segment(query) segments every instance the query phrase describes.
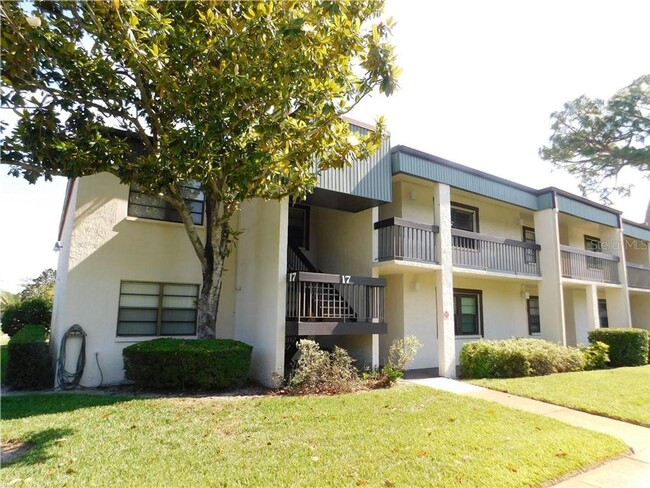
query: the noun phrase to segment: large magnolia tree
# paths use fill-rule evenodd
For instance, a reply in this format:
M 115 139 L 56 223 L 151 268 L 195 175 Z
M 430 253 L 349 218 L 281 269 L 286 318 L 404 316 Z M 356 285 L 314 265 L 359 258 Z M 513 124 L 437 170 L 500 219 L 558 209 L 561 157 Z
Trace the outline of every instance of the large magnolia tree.
M 383 0 L 249 2 L 227 1 L 177 2 L 150 2 L 139 0 L 2 2 L 2 104 L 18 113 L 18 123 L 3 130 L 3 163 L 10 163 L 10 173 L 34 182 L 41 176 L 62 175 L 71 178 L 108 171 L 124 183 L 137 185 L 142 192 L 160 196 L 177 210 L 201 265 L 203 282 L 199 302 L 198 337 L 214 337 L 224 262 L 235 242 L 231 219 L 243 201 L 253 198 L 277 199 L 289 196 L 301 199 L 315 186 L 317 170 L 343 166 L 371 154 L 386 134 L 382 120 L 377 121 L 377 130 L 365 136 L 355 135 L 341 118 L 375 88 L 388 96 L 397 88 L 393 49 L 387 40 L 391 24 L 380 22 Z M 204 196 L 205 238 L 201 237 L 185 199 L 187 181 L 196 182 Z
M 552 114 L 553 124 L 550 145 L 540 149 L 539 153 L 542 158 L 578 177 L 580 181 L 579 187 L 583 194 L 597 193 L 603 201 L 608 202 L 610 193 L 616 192 L 624 195 L 629 193 L 629 186 L 618 184 L 618 175 L 623 168 L 632 168 L 638 170 L 642 177 L 650 178 L 650 75 L 644 75 L 616 93 L 607 101 L 582 96 L 565 104 L 563 110 Z

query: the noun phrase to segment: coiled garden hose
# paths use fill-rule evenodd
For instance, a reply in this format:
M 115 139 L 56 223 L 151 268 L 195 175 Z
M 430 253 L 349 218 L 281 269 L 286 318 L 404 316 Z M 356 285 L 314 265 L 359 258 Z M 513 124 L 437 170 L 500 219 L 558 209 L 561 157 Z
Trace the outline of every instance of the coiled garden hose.
M 86 359 L 85 355 L 86 343 L 86 334 L 80 325 L 76 324 L 68 329 L 62 337 L 59 354 L 57 362 L 57 387 L 66 390 L 70 390 L 79 386 L 80 381 L 84 371 Z M 79 337 L 80 335 L 82 342 L 77 361 L 75 372 L 70 372 L 65 369 L 66 349 L 66 344 L 69 337 Z

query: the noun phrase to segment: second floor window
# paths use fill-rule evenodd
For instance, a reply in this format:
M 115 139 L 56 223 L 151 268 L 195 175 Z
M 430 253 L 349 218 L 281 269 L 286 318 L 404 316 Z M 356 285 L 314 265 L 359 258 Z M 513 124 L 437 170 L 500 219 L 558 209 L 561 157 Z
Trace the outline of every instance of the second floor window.
M 523 242 L 532 243 L 534 244 L 536 242 L 535 231 L 533 228 L 527 227 L 523 227 Z M 537 258 L 536 253 L 534 249 L 525 249 L 525 260 L 526 264 L 533 264 L 537 262 Z
M 585 250 L 598 253 L 602 252 L 602 247 L 601 240 L 598 238 L 585 235 L 584 238 Z M 595 269 L 603 269 L 603 260 L 600 258 L 590 256 L 586 256 L 586 264 L 588 268 Z
M 177 211 L 171 204 L 159 197 L 141 192 L 137 185 L 132 184 L 130 188 L 128 207 L 128 215 L 132 217 L 137 217 L 161 221 L 178 222 L 182 222 L 181 217 Z M 180 186 L 181 193 L 192 216 L 193 222 L 198 225 L 203 225 L 204 197 L 197 182 L 189 181 Z
M 473 207 L 451 202 L 451 228 L 470 232 L 478 232 L 478 208 Z M 453 238 L 453 245 L 459 247 L 473 249 L 477 249 L 477 240 L 469 237 L 455 235 Z

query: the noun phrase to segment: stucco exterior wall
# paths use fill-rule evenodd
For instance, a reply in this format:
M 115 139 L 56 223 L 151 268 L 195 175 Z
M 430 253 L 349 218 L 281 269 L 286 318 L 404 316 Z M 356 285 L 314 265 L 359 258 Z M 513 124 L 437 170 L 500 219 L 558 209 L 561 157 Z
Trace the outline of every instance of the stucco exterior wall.
M 68 241 L 63 243 L 63 252 L 69 253 L 67 280 L 64 297 L 58 298 L 60 311 L 57 315 L 57 334 L 53 338 L 53 347 L 58 350 L 61 335 L 73 324 L 80 324 L 87 333 L 87 362 L 81 384 L 95 387 L 100 381 L 100 373 L 95 360 L 96 354 L 103 373 L 103 384 L 119 383 L 123 378 L 122 349 L 130 344 L 153 337 L 116 337 L 120 287 L 121 280 L 175 283 L 201 284 L 200 264 L 192 248 L 182 225 L 127 217 L 128 187 L 120 184 L 117 177 L 104 173 L 79 179 L 76 204 L 73 208 L 74 225 Z M 235 269 L 236 252 L 232 253 L 226 264 L 217 328 L 219 337 L 233 337 Z M 68 351 L 70 356 L 74 356 L 74 351 Z
M 625 237 L 624 241 L 626 262 L 638 264 L 646 266 L 650 266 L 650 244 L 646 241 Z
M 451 196 L 452 203 L 458 203 L 479 208 L 479 233 L 521 241 L 523 236 L 523 226 L 530 227 L 534 227 L 533 215 L 531 211 L 490 199 L 473 195 L 466 192 L 452 189 Z
M 630 303 L 632 327 L 650 330 L 650 293 L 634 293 L 630 295 Z
M 355 213 L 335 210 L 318 207 L 312 207 L 310 212 L 311 228 L 312 234 L 310 239 L 311 243 L 310 255 L 314 260 L 314 264 L 325 273 L 343 274 L 361 276 L 372 276 L 373 223 L 373 213 L 372 209 Z
M 237 261 L 237 282 L 236 293 L 235 338 L 253 346 L 251 376 L 266 385 L 272 386 L 274 382 L 273 373 L 282 374 L 284 365 L 285 322 L 286 312 L 286 252 L 288 240 L 288 200 L 266 202 L 258 199 L 242 204 L 239 221 L 240 229 L 245 231 L 239 238 L 238 253 L 242 258 Z

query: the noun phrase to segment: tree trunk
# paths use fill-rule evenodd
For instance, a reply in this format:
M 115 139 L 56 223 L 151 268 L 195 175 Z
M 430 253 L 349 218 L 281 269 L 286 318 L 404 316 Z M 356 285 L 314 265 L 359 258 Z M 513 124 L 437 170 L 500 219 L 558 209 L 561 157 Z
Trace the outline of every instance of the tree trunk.
M 213 238 L 207 241 L 212 245 L 205 246 L 206 263 L 203 267 L 203 278 L 202 287 L 199 299 L 198 310 L 198 319 L 197 336 L 199 339 L 208 338 L 214 338 L 216 335 L 216 326 L 225 260 L 228 256 L 230 247 L 229 243 L 230 231 L 229 223 L 225 222 L 213 233 Z

